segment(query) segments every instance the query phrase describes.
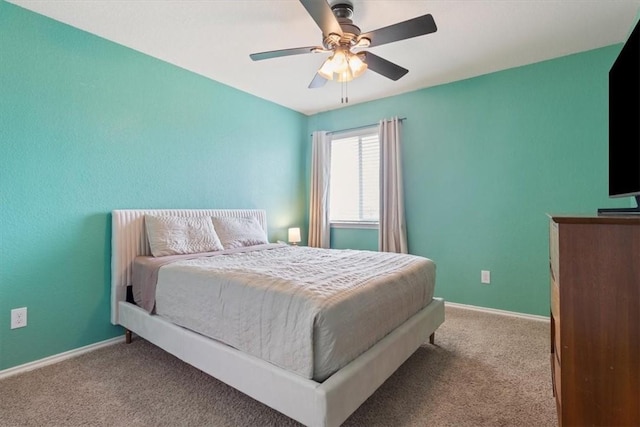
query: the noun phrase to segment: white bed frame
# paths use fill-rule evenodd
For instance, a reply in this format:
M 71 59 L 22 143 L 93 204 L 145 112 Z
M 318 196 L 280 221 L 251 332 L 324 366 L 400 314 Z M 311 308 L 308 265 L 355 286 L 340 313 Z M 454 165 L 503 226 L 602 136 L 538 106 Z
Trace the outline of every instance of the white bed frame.
M 442 299 L 436 298 L 426 307 L 392 332 L 363 354 L 323 382 L 319 383 L 302 377 L 216 341 L 173 324 L 126 301 L 126 289 L 131 283 L 133 259 L 140 255 L 151 255 L 144 226 L 144 214 L 158 214 L 182 216 L 211 216 L 256 217 L 267 231 L 266 211 L 261 210 L 113 210 L 112 215 L 112 255 L 111 322 L 115 325 L 120 325 L 184 361 L 278 411 L 308 426 L 339 426 L 390 376 L 428 339 L 433 343 L 433 333 L 444 321 L 444 303 Z

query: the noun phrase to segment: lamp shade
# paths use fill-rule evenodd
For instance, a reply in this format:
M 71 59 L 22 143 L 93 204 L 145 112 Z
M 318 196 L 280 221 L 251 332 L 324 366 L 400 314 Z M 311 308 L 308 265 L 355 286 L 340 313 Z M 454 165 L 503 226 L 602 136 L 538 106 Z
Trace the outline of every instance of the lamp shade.
M 288 241 L 293 244 L 298 244 L 301 240 L 300 228 L 298 227 L 288 228 Z

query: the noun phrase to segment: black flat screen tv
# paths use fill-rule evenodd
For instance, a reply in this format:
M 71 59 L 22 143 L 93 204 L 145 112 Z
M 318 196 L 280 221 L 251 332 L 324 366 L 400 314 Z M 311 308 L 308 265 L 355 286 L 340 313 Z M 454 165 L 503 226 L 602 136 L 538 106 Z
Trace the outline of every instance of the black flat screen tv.
M 598 213 L 603 215 L 610 214 L 640 214 L 640 20 L 635 26 L 617 58 L 609 71 L 609 163 L 608 167 L 609 183 L 609 197 L 613 198 L 622 197 L 635 197 L 637 207 L 600 209 Z

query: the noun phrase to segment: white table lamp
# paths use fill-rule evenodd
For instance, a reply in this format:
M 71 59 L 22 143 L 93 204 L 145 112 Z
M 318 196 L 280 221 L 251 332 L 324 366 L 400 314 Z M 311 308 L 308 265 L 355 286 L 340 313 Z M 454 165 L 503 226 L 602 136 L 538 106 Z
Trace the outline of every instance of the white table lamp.
M 288 241 L 293 245 L 298 245 L 299 242 L 300 244 L 301 238 L 300 229 L 299 227 L 295 227 L 293 228 L 289 228 L 288 231 Z

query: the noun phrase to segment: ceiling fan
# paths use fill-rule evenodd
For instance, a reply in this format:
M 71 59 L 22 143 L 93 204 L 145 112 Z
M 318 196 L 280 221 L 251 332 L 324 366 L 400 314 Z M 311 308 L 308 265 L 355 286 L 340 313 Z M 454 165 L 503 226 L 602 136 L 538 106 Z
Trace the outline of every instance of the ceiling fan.
M 341 0 L 330 6 L 326 0 L 299 0 L 321 30 L 323 37 L 322 46 L 313 46 L 285 49 L 251 54 L 250 58 L 255 61 L 293 55 L 312 53 L 330 53 L 331 55 L 323 64 L 309 85 L 309 89 L 323 87 L 327 81 L 335 79 L 340 82 L 347 82 L 357 77 L 369 69 L 394 81 L 399 79 L 406 74 L 408 70 L 368 51 L 360 50 L 436 32 L 437 28 L 432 15 L 428 14 L 372 31 L 364 33 L 352 22 L 353 4 L 348 0 Z

